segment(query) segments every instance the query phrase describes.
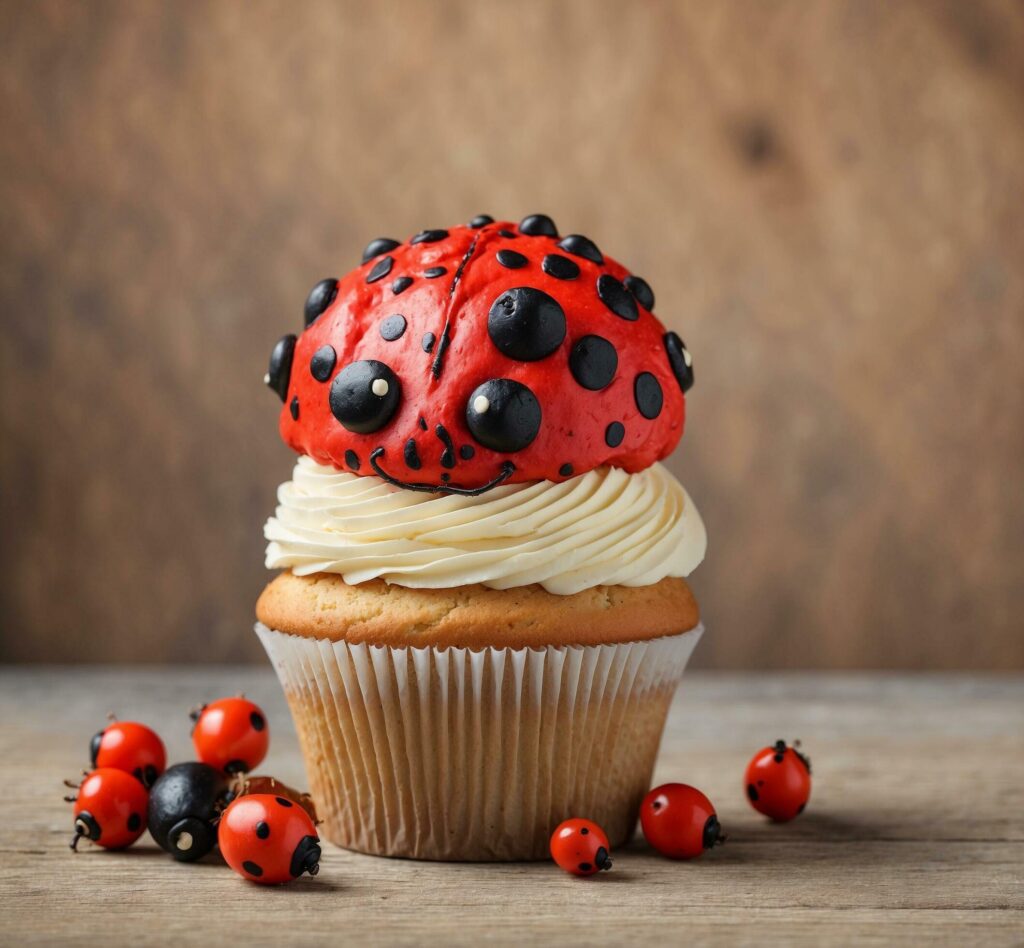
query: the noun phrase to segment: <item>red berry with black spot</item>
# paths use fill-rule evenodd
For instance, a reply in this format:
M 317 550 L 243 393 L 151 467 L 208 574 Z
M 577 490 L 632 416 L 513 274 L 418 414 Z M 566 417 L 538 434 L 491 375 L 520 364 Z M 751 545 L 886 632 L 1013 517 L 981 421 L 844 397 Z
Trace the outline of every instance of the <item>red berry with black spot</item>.
M 704 793 L 691 786 L 672 782 L 655 788 L 647 794 L 641 806 L 640 817 L 645 839 L 661 854 L 674 859 L 694 859 L 725 839 L 714 807 Z
M 198 760 L 226 773 L 233 774 L 251 771 L 265 758 L 269 743 L 269 728 L 262 710 L 254 703 L 242 697 L 223 698 L 206 705 L 197 713 L 193 714 L 195 724 L 192 736 Z
M 795 747 L 788 746 L 781 739 L 771 747 L 765 747 L 753 756 L 747 768 L 745 778 L 746 794 L 754 809 L 777 822 L 789 822 L 802 813 L 809 799 L 811 790 L 811 761 Z
M 147 787 L 151 787 L 166 767 L 166 749 L 160 737 L 150 728 L 140 723 L 125 721 L 116 721 L 95 735 L 90 744 L 92 768 L 111 768 L 133 774 Z
M 65 798 L 74 804 L 74 835 L 71 846 L 74 851 L 83 837 L 107 849 L 122 849 L 134 843 L 145 831 L 148 794 L 142 783 L 131 774 L 119 769 L 101 768 L 89 773 L 77 788 L 77 796 Z
M 565 821 L 558 826 L 551 837 L 550 846 L 551 856 L 558 866 L 570 874 L 584 877 L 591 876 L 602 870 L 611 870 L 612 864 L 608 839 L 602 828 L 592 821 L 579 818 L 574 818 Z
M 308 872 L 311 876 L 318 874 L 321 851 L 314 823 L 304 809 L 287 798 L 270 794 L 254 794 L 238 797 L 224 811 L 219 825 L 218 842 L 222 855 L 232 869 L 244 878 L 257 883 L 270 885 L 288 882 Z

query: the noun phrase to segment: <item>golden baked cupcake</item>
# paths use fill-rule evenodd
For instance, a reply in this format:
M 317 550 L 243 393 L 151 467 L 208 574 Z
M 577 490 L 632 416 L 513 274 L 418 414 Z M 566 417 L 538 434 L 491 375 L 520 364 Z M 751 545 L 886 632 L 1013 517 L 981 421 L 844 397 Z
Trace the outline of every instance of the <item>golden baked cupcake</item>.
M 516 224 L 478 216 L 465 227 L 423 231 L 404 244 L 383 237 L 369 243 L 355 272 L 316 284 L 306 303 L 304 333 L 282 338 L 273 351 L 267 382 L 282 397 L 281 434 L 301 456 L 266 527 L 268 567 L 284 569 L 259 598 L 257 629 L 287 693 L 325 837 L 339 845 L 374 854 L 448 860 L 507 860 L 545 857 L 552 828 L 569 816 L 587 816 L 604 826 L 613 847 L 629 837 L 650 778 L 671 696 L 702 630 L 696 602 L 684 579 L 705 555 L 704 525 L 685 490 L 659 463 L 681 438 L 693 366 L 684 344 L 654 318 L 652 289 L 580 235 L 560 237 L 551 218 L 535 214 Z

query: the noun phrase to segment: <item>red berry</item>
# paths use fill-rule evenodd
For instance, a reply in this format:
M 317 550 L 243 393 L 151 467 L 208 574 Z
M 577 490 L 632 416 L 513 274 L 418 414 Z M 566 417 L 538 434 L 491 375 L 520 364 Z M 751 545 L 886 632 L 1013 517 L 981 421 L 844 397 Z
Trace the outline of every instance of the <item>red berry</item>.
M 661 854 L 674 859 L 694 859 L 724 839 L 715 809 L 708 798 L 694 787 L 677 783 L 662 785 L 651 790 L 643 800 L 640 812 L 641 825 L 646 839 Z
M 163 742 L 155 732 L 146 726 L 135 722 L 117 721 L 95 735 L 90 742 L 91 759 L 93 768 L 112 768 L 132 774 L 150 788 L 166 767 L 166 752 Z
M 811 786 L 810 760 L 793 747 L 789 747 L 780 739 L 773 747 L 766 747 L 755 754 L 748 765 L 745 776 L 746 792 L 753 808 L 777 822 L 788 822 L 803 812 L 810 796 Z
M 595 823 L 587 819 L 574 818 L 565 821 L 557 827 L 551 838 L 550 845 L 551 856 L 558 866 L 570 874 L 581 876 L 591 876 L 602 870 L 609 870 L 612 866 L 612 861 L 609 856 L 610 849 L 606 833 Z
M 194 715 L 195 725 L 192 736 L 198 759 L 202 762 L 230 774 L 251 771 L 265 758 L 269 742 L 269 729 L 262 711 L 256 704 L 241 697 L 221 699 L 204 706 L 199 713 Z
M 234 871 L 248 880 L 262 884 L 277 884 L 290 881 L 305 873 L 318 874 L 321 851 L 314 823 L 302 807 L 283 797 L 266 794 L 253 794 L 237 798 L 224 811 L 219 826 L 218 841 L 223 857 Z
M 71 844 L 71 849 L 77 849 L 78 842 L 84 837 L 107 849 L 122 849 L 134 843 L 145 830 L 148 799 L 148 791 L 137 778 L 121 769 L 102 768 L 89 773 L 79 786 L 77 798 L 66 798 L 74 802 L 75 834 Z

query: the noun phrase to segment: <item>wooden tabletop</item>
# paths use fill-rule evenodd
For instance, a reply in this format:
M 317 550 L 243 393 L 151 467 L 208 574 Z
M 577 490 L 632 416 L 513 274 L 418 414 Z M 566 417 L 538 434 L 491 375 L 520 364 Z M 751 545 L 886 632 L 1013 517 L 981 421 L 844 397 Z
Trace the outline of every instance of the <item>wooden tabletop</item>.
M 88 741 L 110 711 L 158 728 L 174 761 L 190 757 L 188 708 L 203 700 L 243 691 L 266 708 L 274 735 L 264 772 L 302 784 L 301 761 L 281 693 L 269 670 L 259 668 L 61 669 L 9 667 L 0 671 L 0 753 L 5 773 L 0 825 L 0 942 L 156 944 L 303 944 L 324 941 L 401 944 L 551 943 L 600 945 L 652 942 L 792 943 L 1021 944 L 1024 937 L 1024 677 L 688 674 L 675 700 L 655 778 L 694 783 L 713 799 L 730 840 L 695 863 L 673 863 L 653 855 L 639 839 L 618 852 L 614 870 L 589 881 L 567 877 L 550 864 L 435 864 L 367 857 L 325 846 L 321 874 L 278 889 L 246 884 L 215 859 L 196 865 L 176 864 L 146 838 L 126 853 L 108 853 L 86 845 L 77 857 L 67 850 L 72 825 L 60 782 L 86 765 Z M 805 815 L 788 826 L 769 825 L 749 808 L 742 791 L 742 770 L 753 751 L 777 738 L 800 738 L 814 765 L 814 793 Z

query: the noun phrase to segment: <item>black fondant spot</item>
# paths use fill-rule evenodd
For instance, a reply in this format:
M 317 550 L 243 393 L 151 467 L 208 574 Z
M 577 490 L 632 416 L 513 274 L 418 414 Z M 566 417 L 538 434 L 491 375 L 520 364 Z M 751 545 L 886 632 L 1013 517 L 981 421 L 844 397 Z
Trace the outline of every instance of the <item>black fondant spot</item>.
M 447 272 L 447 268 L 443 266 L 436 266 L 428 268 L 424 272 L 424 277 L 431 279 L 442 276 Z
M 152 787 L 159 775 L 156 767 L 152 764 L 145 765 L 144 772 L 143 783 L 148 787 Z
M 426 332 L 422 339 L 422 347 L 425 352 L 429 353 L 432 351 L 436 338 L 433 332 Z
M 535 236 L 543 236 L 558 237 L 557 227 L 549 216 L 541 214 L 534 214 L 526 217 L 520 222 L 519 227 L 520 232 L 526 235 Z
M 318 282 L 309 293 L 304 306 L 304 325 L 308 327 L 327 309 L 337 296 L 338 288 L 338 279 L 328 278 Z
M 356 452 L 349 448 L 345 453 L 345 463 L 354 471 L 358 471 L 360 467 L 360 460 Z
M 579 266 L 573 261 L 566 257 L 556 254 L 550 254 L 545 256 L 542 262 L 542 268 L 548 275 L 561 280 L 574 280 L 579 276 L 580 272 Z
M 368 273 L 366 277 L 366 283 L 371 284 L 378 281 L 388 275 L 392 268 L 394 261 L 391 256 L 386 256 L 377 261 Z
M 248 874 L 258 878 L 262 876 L 264 870 L 259 865 L 251 861 L 247 860 L 242 863 L 242 867 Z
M 589 833 L 589 828 L 584 826 L 580 828 L 580 834 L 583 835 L 588 835 Z
M 488 318 L 488 333 L 497 348 L 505 355 L 521 361 L 536 361 L 549 355 L 561 345 L 566 333 L 566 321 L 563 309 L 555 299 L 542 291 L 531 287 L 515 287 L 501 294 L 491 306 Z
M 134 832 L 140 828 L 142 822 L 140 814 L 136 813 L 132 813 L 129 817 L 127 823 L 127 827 L 129 831 Z
M 391 285 L 392 292 L 396 295 L 400 294 L 414 282 L 412 278 L 407 276 L 401 276 L 394 280 Z
M 569 361 L 571 373 L 578 384 L 589 390 L 598 391 L 610 384 L 614 377 L 617 367 L 617 353 L 614 345 L 605 338 L 595 335 L 588 335 L 581 338 L 572 349 Z
M 377 238 L 369 242 L 363 251 L 361 263 L 365 264 L 372 259 L 388 252 L 400 246 L 399 242 L 390 238 Z
M 233 759 L 224 765 L 225 772 L 229 774 L 245 773 L 249 768 L 246 762 L 240 759 Z
M 597 280 L 597 289 L 598 295 L 602 301 L 613 313 L 621 318 L 631 321 L 637 320 L 639 315 L 636 301 L 622 283 L 609 274 L 602 274 Z
M 389 366 L 376 360 L 361 360 L 349 364 L 336 375 L 330 389 L 329 402 L 332 413 L 347 430 L 363 434 L 377 431 L 389 422 L 397 409 L 401 398 L 401 388 L 399 380 Z M 386 388 L 381 395 L 374 392 L 373 385 L 381 381 L 386 383 Z
M 420 416 L 418 420 L 418 424 L 422 431 L 427 431 L 427 424 L 424 417 Z
M 568 463 L 563 463 L 559 469 L 559 475 L 565 477 L 569 477 L 574 473 L 574 469 L 572 464 Z
M 472 445 L 465 444 L 460 447 L 459 451 L 460 457 L 464 460 L 471 460 L 475 455 L 475 450 Z
M 289 334 L 281 338 L 275 345 L 270 357 L 267 382 L 268 386 L 277 393 L 283 402 L 286 398 L 295 346 L 297 337 L 293 334 Z
M 254 730 L 261 732 L 265 729 L 266 725 L 265 719 L 263 717 L 259 712 L 254 711 L 250 713 L 250 722 Z
M 298 420 L 300 407 L 298 397 L 294 395 L 289 405 L 289 410 L 293 420 Z
M 643 372 L 637 375 L 634 385 L 634 393 L 635 401 L 640 412 L 646 419 L 654 419 L 660 414 L 663 404 L 663 395 L 661 387 L 655 376 L 647 372 Z
M 759 798 L 758 792 L 756 788 L 753 784 L 747 784 L 747 796 L 751 802 L 757 802 Z
M 267 839 L 270 834 L 270 827 L 267 822 L 261 820 L 256 823 L 255 832 L 258 838 L 263 839 Z
M 484 214 L 482 215 L 477 215 L 470 221 L 468 226 L 473 229 L 478 229 L 494 222 L 494 219 L 488 215 Z
M 517 235 L 513 232 L 506 229 L 502 229 L 497 232 L 500 236 L 510 239 L 514 239 Z
M 442 473 L 440 478 L 442 482 L 446 484 L 450 482 L 451 475 L 447 473 Z
M 527 257 L 515 251 L 505 249 L 497 251 L 496 256 L 499 263 L 504 267 L 511 269 L 518 269 L 526 266 L 528 262 Z
M 598 264 L 604 264 L 604 258 L 597 246 L 591 240 L 581 235 L 573 234 L 567 236 L 560 241 L 558 246 L 567 252 Z
M 413 470 L 420 470 L 422 463 L 419 456 L 415 439 L 409 438 L 406 443 L 404 449 L 404 457 L 406 465 Z
M 521 383 L 507 379 L 494 379 L 483 383 L 472 392 L 466 405 L 466 420 L 473 437 L 484 446 L 503 453 L 513 452 L 524 449 L 532 443 L 539 431 L 542 415 L 541 407 L 532 391 Z
M 278 796 L 274 798 L 278 804 L 283 807 L 288 808 L 292 807 L 293 805 L 291 801 L 282 797 Z
M 415 235 L 410 242 L 411 244 L 430 243 L 440 241 L 450 236 L 447 230 L 439 229 L 432 229 L 422 231 Z
M 580 872 L 590 872 L 593 868 L 591 863 L 587 862 L 581 862 L 578 867 Z
M 683 340 L 674 332 L 669 332 L 664 335 L 663 339 L 671 369 L 682 391 L 686 392 L 694 385 L 694 375 L 692 363 L 687 364 L 687 358 L 688 354 Z
M 451 437 L 444 425 L 438 424 L 435 430 L 436 435 L 443 444 L 444 448 L 440 458 L 440 462 L 442 466 L 449 469 L 455 466 L 454 447 Z
M 607 445 L 614 448 L 619 446 L 623 441 L 625 433 L 625 428 L 621 422 L 616 421 L 607 426 L 605 434 L 605 438 Z
M 653 291 L 648 283 L 640 277 L 633 275 L 625 277 L 624 286 L 629 290 L 640 305 L 650 311 L 654 309 L 655 299 Z
M 384 340 L 389 341 L 393 341 L 399 338 L 404 334 L 407 325 L 405 317 L 400 314 L 394 314 L 383 320 L 380 325 L 380 333 Z
M 330 377 L 336 364 L 336 351 L 332 346 L 326 345 L 319 348 L 313 355 L 310 361 L 310 373 L 318 382 L 326 382 Z

